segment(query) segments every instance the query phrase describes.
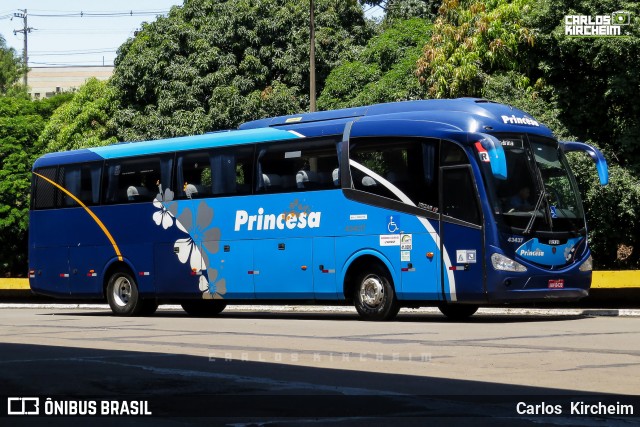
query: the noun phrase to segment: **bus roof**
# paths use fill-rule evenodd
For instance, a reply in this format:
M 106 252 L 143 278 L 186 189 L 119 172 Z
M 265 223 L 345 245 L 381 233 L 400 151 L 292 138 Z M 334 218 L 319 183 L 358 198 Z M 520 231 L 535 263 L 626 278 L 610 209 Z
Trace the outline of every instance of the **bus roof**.
M 216 132 L 199 135 L 128 143 L 120 143 L 107 146 L 45 154 L 34 162 L 34 168 L 38 168 L 60 164 L 89 162 L 124 157 L 167 153 L 179 150 L 188 150 L 271 141 L 300 138 L 301 136 L 287 130 L 268 128 L 240 130 Z
M 46 154 L 34 162 L 34 168 L 61 164 L 87 162 L 124 157 L 166 153 L 182 150 L 200 149 L 308 137 L 338 135 L 342 133 L 347 122 L 355 120 L 359 122 L 373 122 L 390 135 L 410 135 L 413 131 L 417 136 L 427 123 L 437 124 L 442 132 L 488 132 L 531 133 L 552 137 L 551 131 L 526 113 L 510 106 L 476 98 L 459 98 L 443 100 L 421 100 L 390 103 L 336 110 L 275 117 L 248 122 L 239 126 L 239 130 L 217 132 L 200 135 L 129 143 L 120 143 L 109 146 Z
M 305 136 L 315 136 L 319 132 L 326 134 L 326 128 L 356 120 L 363 122 L 389 120 L 387 127 L 390 135 L 394 134 L 393 120 L 403 120 L 444 124 L 461 132 L 482 132 L 486 131 L 499 132 L 534 133 L 552 137 L 550 130 L 525 112 L 510 106 L 478 98 L 459 98 L 455 99 L 421 100 L 379 104 L 368 106 L 276 117 L 253 121 L 242 124 L 238 129 L 253 129 L 270 127 L 296 131 L 304 129 Z M 408 123 L 401 123 L 398 127 L 406 127 Z

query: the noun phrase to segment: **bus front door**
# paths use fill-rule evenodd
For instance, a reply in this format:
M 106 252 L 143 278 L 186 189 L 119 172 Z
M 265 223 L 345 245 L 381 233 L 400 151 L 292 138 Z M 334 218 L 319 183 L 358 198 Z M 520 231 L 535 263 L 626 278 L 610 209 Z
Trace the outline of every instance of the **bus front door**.
M 485 298 L 484 282 L 483 237 L 482 218 L 475 184 L 470 166 L 466 165 L 441 167 L 440 194 L 442 219 L 440 224 L 441 248 L 443 263 L 442 269 L 443 273 L 442 289 L 444 300 L 451 302 L 482 302 Z

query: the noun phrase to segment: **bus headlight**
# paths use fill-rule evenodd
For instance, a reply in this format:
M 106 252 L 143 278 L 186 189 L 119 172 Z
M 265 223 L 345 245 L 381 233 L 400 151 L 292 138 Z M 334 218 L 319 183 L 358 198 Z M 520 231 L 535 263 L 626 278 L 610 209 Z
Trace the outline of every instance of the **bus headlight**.
M 525 272 L 527 271 L 526 267 L 515 261 L 503 255 L 495 253 L 491 257 L 491 261 L 494 269 L 502 271 L 519 272 Z
M 593 267 L 593 263 L 592 256 L 590 255 L 585 262 L 580 265 L 579 270 L 580 271 L 585 272 L 592 271 Z

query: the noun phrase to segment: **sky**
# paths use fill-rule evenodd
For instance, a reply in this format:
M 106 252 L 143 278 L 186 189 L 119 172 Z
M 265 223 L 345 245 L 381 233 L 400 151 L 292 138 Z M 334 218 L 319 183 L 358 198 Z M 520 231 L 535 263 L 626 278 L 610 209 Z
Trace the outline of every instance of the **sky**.
M 158 14 L 166 14 L 173 5 L 182 5 L 183 0 L 110 0 L 106 2 L 98 2 L 94 0 L 0 0 L 0 34 L 5 40 L 8 47 L 13 47 L 21 57 L 23 50 L 23 33 L 14 34 L 14 30 L 20 30 L 25 26 L 22 17 L 14 17 L 14 13 L 21 13 L 26 8 L 28 26 L 33 28 L 28 35 L 28 64 L 31 68 L 52 66 L 113 65 L 118 47 L 129 38 L 134 36 L 134 32 L 141 27 L 142 22 L 153 22 Z M 382 12 L 377 8 L 367 8 L 366 16 L 379 16 Z
M 29 67 L 95 65 L 112 65 L 116 55 L 117 48 L 129 38 L 134 36 L 134 31 L 141 27 L 141 23 L 155 21 L 157 14 L 166 14 L 173 5 L 182 5 L 182 0 L 110 0 L 106 3 L 88 0 L 1 0 L 0 5 L 0 34 L 5 39 L 7 46 L 14 48 L 18 54 L 22 56 L 23 46 L 23 33 L 14 34 L 12 31 L 22 29 L 24 25 L 23 19 L 12 15 L 26 8 L 28 26 L 34 29 L 28 34 Z M 102 14 L 102 16 L 86 16 L 86 14 Z M 85 16 L 78 16 L 82 11 Z M 125 16 L 133 12 L 133 16 Z M 103 16 L 106 12 L 111 16 Z

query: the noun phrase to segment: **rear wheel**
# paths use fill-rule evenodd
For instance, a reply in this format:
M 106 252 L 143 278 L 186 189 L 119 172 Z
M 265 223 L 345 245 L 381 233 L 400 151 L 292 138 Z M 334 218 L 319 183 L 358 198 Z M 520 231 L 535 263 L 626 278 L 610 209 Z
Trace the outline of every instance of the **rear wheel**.
M 210 317 L 215 316 L 221 313 L 226 307 L 226 303 L 218 300 L 191 300 L 189 301 L 184 301 L 181 305 L 184 311 L 188 314 L 192 316 L 201 317 Z
M 145 308 L 145 302 L 140 298 L 137 285 L 132 275 L 126 271 L 118 270 L 113 273 L 110 277 L 107 285 L 107 289 L 106 293 L 108 302 L 114 314 L 120 316 L 133 316 L 140 315 Z
M 397 301 L 394 289 L 388 273 L 385 269 L 379 267 L 370 269 L 360 274 L 357 279 L 354 296 L 354 304 L 356 309 L 361 317 L 366 320 L 380 321 L 393 319 L 399 311 L 400 307 Z
M 158 307 L 158 303 L 154 300 L 147 300 L 149 299 L 141 301 L 143 306 L 139 314 L 139 315 L 144 316 L 149 316 L 153 315 L 156 311 Z
M 438 307 L 441 312 L 448 318 L 452 320 L 463 320 L 467 319 L 473 315 L 478 310 L 479 306 L 470 304 L 459 304 L 441 303 Z

